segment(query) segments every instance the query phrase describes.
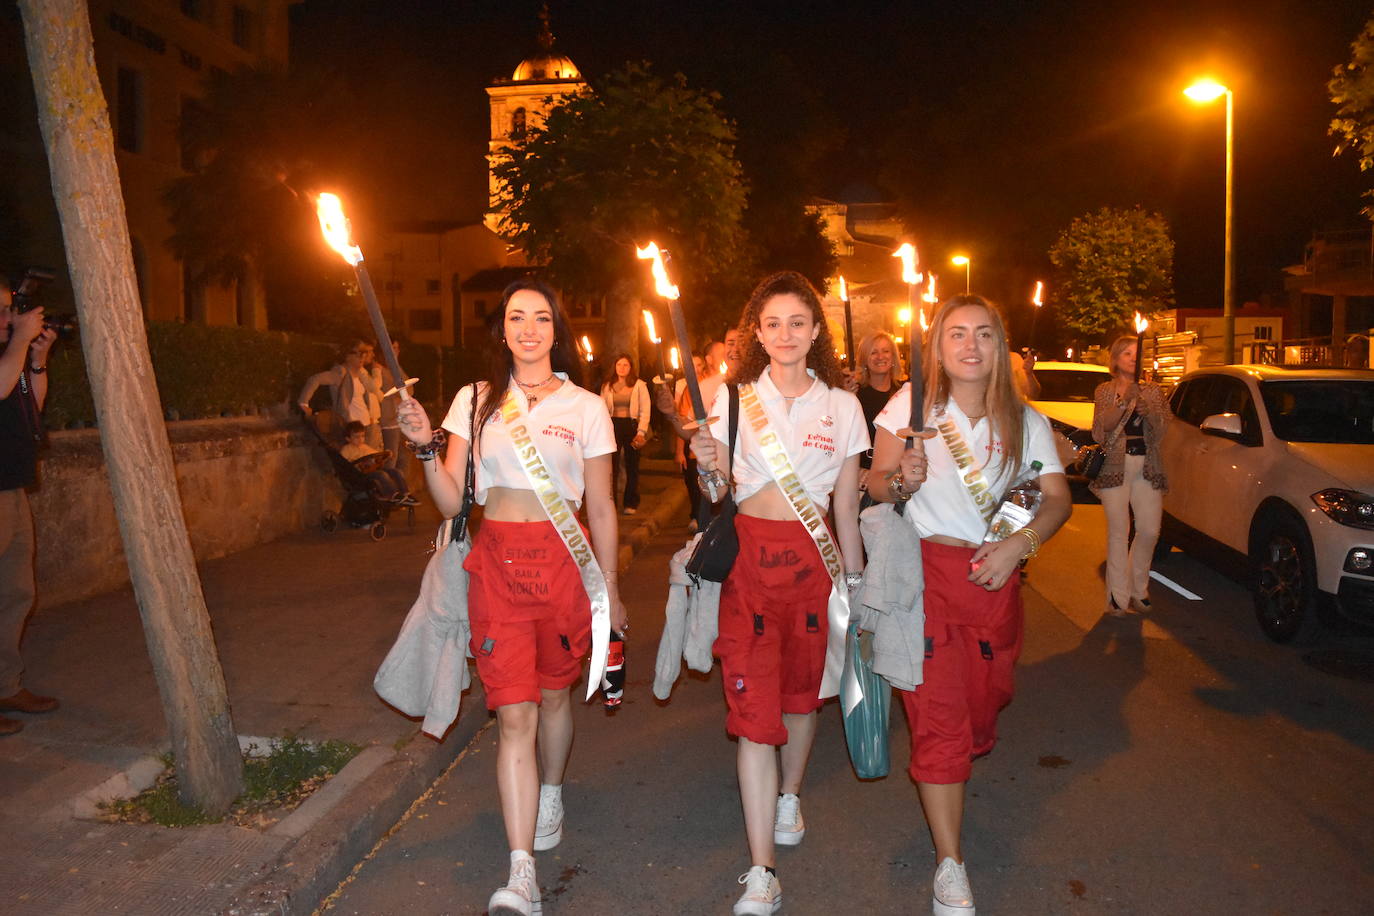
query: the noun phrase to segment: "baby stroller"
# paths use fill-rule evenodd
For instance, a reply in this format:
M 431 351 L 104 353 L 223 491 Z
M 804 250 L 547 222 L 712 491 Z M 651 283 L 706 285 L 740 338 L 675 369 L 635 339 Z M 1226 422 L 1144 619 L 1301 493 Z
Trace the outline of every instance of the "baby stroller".
M 346 492 L 338 512 L 326 509 L 321 516 L 321 528 L 326 532 L 334 532 L 341 521 L 354 528 L 368 528 L 370 536 L 374 541 L 380 541 L 386 535 L 386 523 L 391 512 L 403 506 L 378 495 L 375 484 L 366 473 L 344 457 L 320 432 L 308 416 L 305 423 L 327 455 L 336 477 Z M 408 525 L 414 525 L 414 505 L 405 505 Z

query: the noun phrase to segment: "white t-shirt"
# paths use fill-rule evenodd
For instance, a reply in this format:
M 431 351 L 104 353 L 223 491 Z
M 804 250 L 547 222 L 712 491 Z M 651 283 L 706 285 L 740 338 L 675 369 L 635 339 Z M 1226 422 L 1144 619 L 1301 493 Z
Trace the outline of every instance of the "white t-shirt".
M 962 479 L 962 475 L 943 437 L 938 435 L 926 441 L 927 478 L 909 502 L 904 514 L 921 536 L 943 535 L 974 543 L 982 543 L 988 524 L 979 513 Z M 1045 417 L 1028 404 L 1024 408 L 1024 445 L 1021 467 L 1014 473 L 1000 474 L 1004 446 L 1000 438 L 990 441 L 990 422 L 984 418 L 973 424 L 951 397 L 943 409 L 937 407 L 927 423 L 938 429 L 940 422 L 951 421 L 962 435 L 973 455 L 974 466 L 982 468 L 985 479 L 997 500 L 1037 460 L 1042 463 L 1041 474 L 1063 473 L 1049 422 Z M 876 418 L 875 425 L 893 434 L 910 425 L 911 386 L 907 382 Z
M 566 381 L 566 374 L 557 373 L 566 382 L 556 392 L 542 399 L 530 410 L 523 391 L 514 384 L 511 389 L 521 401 L 540 453 L 560 495 L 579 506 L 585 490 L 584 460 L 615 452 L 616 444 L 609 414 L 601 397 Z M 528 478 L 516 455 L 499 407 L 479 433 L 480 443 L 475 454 L 474 497 L 478 505 L 484 505 L 489 487 L 531 490 Z M 464 385 L 457 394 L 442 425 L 449 433 L 466 440 L 470 434 L 472 410 L 472 385 Z M 482 393 L 486 391 L 486 383 L 478 383 Z
M 841 388 L 831 388 L 816 379 L 808 390 L 793 401 L 790 413 L 786 401 L 771 380 L 770 369 L 766 367 L 755 386 L 771 427 L 781 440 L 812 501 L 822 507 L 826 506 L 844 461 L 850 456 L 866 451 L 871 446 L 859 399 Z M 741 502 L 773 482 L 774 478 L 741 405 L 733 474 L 736 501 Z M 709 413 L 717 420 L 710 425 L 712 434 L 722 445 L 720 456 L 722 467 L 728 460 L 729 386 L 721 385 Z

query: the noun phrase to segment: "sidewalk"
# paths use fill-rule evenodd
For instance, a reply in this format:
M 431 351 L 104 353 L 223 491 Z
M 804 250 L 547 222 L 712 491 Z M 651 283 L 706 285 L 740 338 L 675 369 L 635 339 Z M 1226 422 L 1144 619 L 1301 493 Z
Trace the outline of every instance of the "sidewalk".
M 385 706 L 370 689 L 373 676 L 414 599 L 439 516 L 424 505 L 409 528 L 403 512 L 392 515 L 384 541 L 372 542 L 365 529 L 303 533 L 202 565 L 201 574 L 238 732 L 242 736 L 279 737 L 289 731 L 306 739 L 345 739 L 366 750 L 293 815 L 264 831 L 224 825 L 179 829 L 102 823 L 78 818 L 73 809 L 99 787 L 116 783 L 168 748 L 168 737 L 132 591 L 126 590 L 38 612 L 31 618 L 24 646 L 27 687 L 61 697 L 62 709 L 44 716 L 24 716 L 24 732 L 0 740 L 0 830 L 6 838 L 6 855 L 0 858 L 0 910 L 8 914 L 95 914 L 309 913 L 454 758 L 488 719 L 478 685 L 464 697 L 460 718 L 442 744 L 418 733 L 418 725 Z M 645 461 L 640 514 L 621 518 L 622 567 L 661 525 L 680 523 L 686 514 L 684 486 L 670 461 Z

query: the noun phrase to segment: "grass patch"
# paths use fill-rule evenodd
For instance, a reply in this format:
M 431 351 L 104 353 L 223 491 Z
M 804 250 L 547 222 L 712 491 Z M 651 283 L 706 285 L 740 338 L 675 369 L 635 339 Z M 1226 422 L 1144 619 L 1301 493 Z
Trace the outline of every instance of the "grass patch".
M 265 755 L 255 744 L 244 754 L 244 790 L 224 817 L 210 815 L 196 807 L 183 805 L 179 799 L 174 757 L 169 753 L 162 758 L 167 768 L 153 786 L 133 798 L 115 800 L 100 806 L 107 820 L 128 823 L 150 823 L 170 827 L 181 827 L 227 822 L 240 826 L 266 828 L 295 808 L 341 769 L 362 749 L 358 746 L 344 741 L 308 742 L 289 735 L 272 741 Z

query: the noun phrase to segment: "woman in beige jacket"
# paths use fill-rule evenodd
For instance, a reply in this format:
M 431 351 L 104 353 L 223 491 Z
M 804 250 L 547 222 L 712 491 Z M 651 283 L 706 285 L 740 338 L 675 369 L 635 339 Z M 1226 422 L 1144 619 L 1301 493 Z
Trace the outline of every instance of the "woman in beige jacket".
M 1170 413 L 1163 391 L 1157 384 L 1135 382 L 1137 342 L 1133 335 L 1119 337 L 1111 346 L 1109 365 L 1113 378 L 1096 388 L 1093 427 L 1093 437 L 1107 453 L 1100 474 L 1089 486 L 1103 504 L 1107 523 L 1107 613 L 1122 617 L 1132 610 L 1143 613 L 1152 609 L 1148 594 L 1151 559 L 1160 533 L 1163 496 L 1168 487 L 1161 460 L 1160 448 Z M 1132 512 L 1135 519 L 1135 538 L 1128 539 Z

